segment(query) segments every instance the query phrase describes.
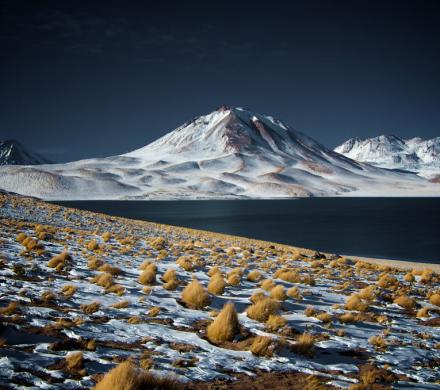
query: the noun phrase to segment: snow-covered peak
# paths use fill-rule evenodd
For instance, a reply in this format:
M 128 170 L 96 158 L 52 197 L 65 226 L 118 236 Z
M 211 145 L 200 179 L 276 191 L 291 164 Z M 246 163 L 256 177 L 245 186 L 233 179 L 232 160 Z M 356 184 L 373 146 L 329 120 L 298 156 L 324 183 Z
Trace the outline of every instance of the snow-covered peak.
M 35 153 L 32 153 L 26 150 L 18 141 L 14 140 L 0 140 L 0 165 L 35 165 L 49 163 L 49 161 L 43 157 Z
M 423 176 L 430 177 L 440 173 L 440 137 L 427 140 L 417 137 L 409 139 L 403 139 L 394 135 L 381 135 L 376 137 L 363 139 L 357 138 L 351 138 L 333 150 L 355 160 L 372 164 L 381 167 L 392 169 L 401 169 L 416 172 Z

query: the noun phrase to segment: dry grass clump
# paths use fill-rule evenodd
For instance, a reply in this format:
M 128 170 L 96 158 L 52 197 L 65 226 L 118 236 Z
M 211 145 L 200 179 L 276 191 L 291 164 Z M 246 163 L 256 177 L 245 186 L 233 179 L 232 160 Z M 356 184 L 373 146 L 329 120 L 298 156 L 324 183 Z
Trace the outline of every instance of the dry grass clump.
M 275 315 L 271 314 L 265 324 L 266 328 L 270 331 L 275 332 L 282 328 L 286 325 L 287 321 L 284 317 L 277 315 Z
M 231 303 L 227 303 L 220 312 L 215 318 L 213 322 L 208 326 L 207 331 L 207 337 L 212 343 L 217 344 L 227 341 L 232 341 L 235 335 L 239 333 L 239 323 L 236 311 L 234 305 Z
M 16 237 L 16 241 L 19 243 L 22 243 L 27 237 L 28 236 L 24 233 L 23 232 L 19 233 Z
M 347 324 L 355 322 L 356 318 L 356 317 L 354 314 L 350 313 L 342 313 L 338 318 L 341 323 L 347 323 Z
M 414 308 L 416 305 L 416 301 L 406 295 L 400 295 L 396 297 L 393 302 L 403 308 L 408 310 Z
M 228 284 L 234 286 L 235 286 L 239 285 L 241 280 L 241 276 L 239 274 L 235 273 L 231 274 L 228 274 L 227 279 Z
M 253 303 L 255 303 L 264 299 L 267 298 L 264 292 L 260 291 L 256 291 L 258 292 L 254 292 L 250 298 L 250 301 Z
M 226 282 L 225 282 L 221 273 L 214 273 L 212 277 L 208 286 L 208 290 L 211 294 L 215 295 L 219 295 L 223 294 L 226 286 Z
M 314 307 L 309 305 L 309 307 L 308 305 L 304 311 L 304 315 L 308 317 L 312 317 L 316 315 L 316 311 Z
M 332 320 L 332 316 L 331 314 L 326 312 L 323 312 L 316 315 L 317 316 L 315 317 L 324 323 L 330 323 Z
M 313 354 L 313 350 L 315 342 L 315 340 L 314 336 L 309 333 L 305 332 L 299 336 L 298 337 L 295 344 L 294 343 L 291 347 L 294 352 L 301 354 L 305 356 L 312 356 Z
M 249 272 L 247 276 L 247 280 L 253 282 L 259 282 L 257 281 L 261 280 L 262 276 L 261 272 L 257 270 L 253 270 Z
M 181 298 L 185 304 L 192 308 L 201 309 L 209 304 L 211 300 L 209 295 L 201 284 L 195 279 L 190 283 L 188 284 L 182 292 Z
M 437 306 L 440 306 L 440 293 L 433 293 L 429 298 L 430 303 Z
M 19 303 L 15 301 L 12 301 L 5 307 L 0 308 L 0 314 L 8 316 L 12 315 L 16 313 L 18 308 L 19 308 Z
M 48 291 L 43 291 L 40 298 L 41 298 L 42 301 L 47 304 L 52 303 L 54 302 L 56 298 L 54 293 L 52 291 L 46 290 Z
M 113 266 L 107 263 L 103 263 L 105 264 L 100 265 L 98 269 L 99 271 L 108 273 L 114 276 L 116 276 L 122 274 L 122 270 L 118 267 Z
M 61 292 L 62 293 L 64 297 L 69 298 L 73 296 L 77 290 L 77 288 L 75 285 L 71 284 L 67 284 L 62 287 Z
M 62 252 L 62 253 L 55 256 L 50 259 L 47 265 L 47 266 L 51 268 L 57 268 L 57 269 L 61 268 L 65 266 L 67 261 L 70 259 L 70 256 L 68 252 L 66 251 Z
M 294 287 L 289 288 L 287 292 L 287 295 L 292 298 L 295 299 L 299 300 L 303 298 L 302 297 L 300 293 L 300 291 L 298 287 L 294 286 Z
M 81 352 L 73 352 L 65 356 L 66 363 L 69 370 L 81 370 L 83 367 L 83 353 Z
M 381 336 L 379 335 L 375 335 L 377 336 L 371 336 L 369 339 L 369 343 L 378 349 L 383 349 L 387 347 L 387 343 L 385 339 Z
M 274 346 L 270 337 L 264 336 L 257 336 L 253 341 L 250 350 L 254 355 L 258 356 L 262 356 L 269 357 L 273 355 L 274 350 Z
M 127 300 L 124 300 L 117 302 L 111 305 L 111 307 L 118 309 L 120 309 L 128 307 L 130 303 L 131 302 Z
M 119 284 L 114 284 L 107 288 L 106 289 L 106 293 L 113 293 L 119 296 L 120 296 L 124 295 L 125 291 L 125 287 Z
M 404 279 L 405 281 L 410 283 L 414 282 L 415 278 L 413 274 L 411 273 L 407 273 L 404 277 Z
M 425 269 L 425 271 L 424 269 L 421 275 L 420 282 L 420 283 L 427 284 L 431 282 L 433 278 L 433 271 L 429 269 Z
M 371 285 L 369 286 L 364 288 L 359 291 L 357 295 L 362 299 L 371 301 L 375 300 L 376 296 L 376 287 L 375 285 Z
M 211 267 L 207 273 L 210 277 L 214 276 L 216 274 L 220 274 L 218 275 L 222 276 L 222 273 L 219 267 L 217 266 L 213 266 L 215 267 Z
M 265 298 L 256 302 L 252 305 L 248 307 L 247 312 L 248 317 L 255 320 L 262 322 L 266 322 L 271 314 L 275 314 L 280 308 L 280 303 L 273 299 L 269 298 Z
M 277 271 L 274 275 L 275 278 L 278 278 L 287 282 L 294 283 L 299 283 L 301 280 L 300 276 L 297 271 L 288 268 L 284 268 Z
M 157 272 L 157 265 L 148 260 L 146 260 L 139 266 L 139 270 L 145 270 L 149 269 L 155 271 L 153 272 Z
M 95 257 L 90 257 L 88 260 L 88 268 L 92 270 L 97 270 L 103 263 L 103 261 Z
M 99 246 L 96 240 L 97 239 L 93 239 L 86 244 L 86 248 L 91 251 L 95 251 L 95 250 L 99 249 Z
M 95 276 L 91 279 L 91 282 L 96 284 L 99 286 L 106 288 L 106 289 L 111 287 L 113 284 L 113 277 L 111 274 L 107 273 L 102 273 Z
M 287 299 L 287 297 L 284 286 L 282 285 L 277 285 L 270 290 L 270 297 L 277 300 L 282 301 Z
M 153 307 L 152 306 L 148 312 L 148 316 L 151 317 L 157 317 L 155 316 L 159 315 L 160 311 L 161 311 L 160 307 L 154 306 Z
M 429 308 L 427 307 L 423 307 L 417 311 L 416 316 L 418 318 L 424 318 L 429 317 Z
M 99 302 L 96 301 L 88 304 L 82 304 L 80 307 L 82 311 L 86 314 L 92 314 L 99 310 L 99 309 L 101 305 Z
M 149 285 L 153 284 L 156 280 L 156 274 L 154 270 L 152 269 L 147 269 L 140 274 L 138 279 L 139 283 L 143 284 L 144 285 Z
M 185 270 L 188 271 L 188 272 L 193 270 L 194 269 L 194 265 L 190 258 L 187 256 L 180 256 L 176 261 L 177 264 Z
M 274 282 L 272 279 L 266 279 L 262 281 L 260 285 L 261 288 L 267 291 L 269 291 L 273 288 L 274 288 L 276 284 Z
M 162 279 L 164 282 L 168 282 L 171 280 L 177 279 L 177 274 L 175 269 L 170 268 L 162 275 Z
M 151 247 L 156 250 L 159 251 L 165 249 L 165 247 L 167 244 L 167 242 L 165 238 L 161 237 L 159 237 L 152 239 L 150 242 Z
M 124 361 L 107 373 L 97 384 L 94 388 L 94 390 L 140 390 L 144 389 L 165 390 L 173 390 L 180 389 L 181 387 L 178 382 L 173 379 L 160 377 L 156 376 L 149 371 L 137 369 L 131 361 Z
M 104 232 L 101 237 L 102 237 L 102 238 L 104 242 L 108 242 L 111 238 L 111 233 L 109 232 Z
M 383 288 L 389 288 L 398 284 L 398 280 L 393 276 L 388 274 L 382 274 L 379 278 L 377 284 L 379 286 Z
M 346 310 L 350 310 L 361 311 L 363 312 L 367 310 L 369 306 L 368 303 L 362 301 L 358 294 L 354 294 L 350 296 L 349 296 L 346 302 L 345 306 Z

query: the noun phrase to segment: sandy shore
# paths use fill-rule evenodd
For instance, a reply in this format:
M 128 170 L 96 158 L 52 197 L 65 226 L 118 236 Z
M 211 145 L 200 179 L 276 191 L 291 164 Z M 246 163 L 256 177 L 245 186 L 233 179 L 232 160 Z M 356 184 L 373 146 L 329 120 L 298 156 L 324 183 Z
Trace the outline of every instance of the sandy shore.
M 397 260 L 393 260 L 373 258 L 356 256 L 344 256 L 345 257 L 356 261 L 358 260 L 376 264 L 387 265 L 403 269 L 418 269 L 416 270 L 425 269 L 430 269 L 436 272 L 440 272 L 440 264 L 428 263 L 413 262 Z

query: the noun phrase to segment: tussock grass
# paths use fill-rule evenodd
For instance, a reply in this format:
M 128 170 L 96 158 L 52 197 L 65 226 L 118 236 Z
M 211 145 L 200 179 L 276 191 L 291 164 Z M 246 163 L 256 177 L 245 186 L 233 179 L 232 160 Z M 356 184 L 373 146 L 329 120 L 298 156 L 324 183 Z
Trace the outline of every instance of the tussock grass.
M 309 305 L 309 307 L 308 305 L 304 311 L 304 315 L 308 317 L 312 317 L 316 315 L 316 311 L 314 307 Z
M 274 299 L 268 298 L 263 299 L 256 302 L 252 305 L 248 307 L 247 312 L 248 317 L 257 321 L 266 322 L 271 314 L 275 314 L 280 308 L 280 303 Z
M 90 257 L 88 260 L 88 268 L 92 270 L 97 270 L 103 263 L 103 261 L 95 257 Z
M 208 326 L 207 331 L 207 337 L 212 343 L 217 344 L 227 341 L 232 341 L 235 335 L 239 333 L 239 323 L 236 311 L 234 305 L 231 303 L 227 303 L 220 312 L 215 318 L 213 322 Z
M 406 295 L 399 295 L 392 301 L 396 304 L 400 306 L 405 309 L 409 309 L 407 310 L 414 308 L 416 305 L 416 301 Z
M 271 289 L 270 292 L 270 297 L 279 301 L 282 301 L 287 299 L 287 297 L 284 286 L 282 285 L 277 285 Z
M 219 295 L 223 294 L 226 287 L 226 282 L 225 282 L 221 273 L 214 273 L 212 277 L 208 286 L 208 292 L 214 295 Z
M 92 314 L 99 310 L 101 305 L 99 302 L 96 301 L 88 304 L 82 304 L 80 307 L 82 311 L 86 314 Z
M 296 341 L 296 343 L 291 346 L 292 350 L 296 353 L 301 354 L 305 356 L 312 356 L 313 354 L 313 350 L 315 342 L 315 337 L 309 333 L 305 332 L 303 334 L 299 335 Z
M 77 288 L 75 285 L 71 284 L 67 284 L 62 287 L 61 292 L 62 293 L 64 297 L 69 298 L 73 296 L 77 290 Z
M 0 308 L 0 314 L 8 316 L 10 316 L 16 313 L 19 307 L 19 303 L 15 301 L 12 301 L 5 307 Z
M 274 288 L 276 284 L 274 282 L 272 279 L 266 279 L 262 281 L 260 285 L 261 288 L 269 292 L 272 288 Z
M 81 352 L 73 352 L 65 356 L 66 363 L 69 370 L 81 370 L 83 367 L 83 353 Z
M 127 308 L 129 306 L 130 302 L 131 301 L 126 300 L 122 300 L 122 301 L 117 302 L 111 305 L 111 307 L 118 309 Z
M 316 318 L 323 322 L 324 323 L 328 323 L 332 322 L 332 316 L 331 314 L 326 312 L 323 312 L 316 315 Z
M 429 317 L 429 308 L 427 307 L 422 307 L 417 311 L 416 316 L 418 318 L 424 318 Z
M 170 280 L 177 279 L 177 274 L 175 269 L 169 268 L 162 276 L 162 280 L 165 282 L 169 282 Z
M 96 240 L 97 239 L 93 239 L 86 244 L 86 248 L 90 251 L 94 251 L 100 248 L 99 247 L 99 246 Z
M 260 356 L 268 357 L 272 356 L 274 351 L 274 347 L 271 338 L 266 336 L 257 336 L 253 341 L 253 342 L 250 349 L 253 355 Z
M 144 389 L 161 390 L 172 390 L 181 389 L 181 387 L 176 380 L 169 378 L 158 377 L 148 371 L 137 369 L 132 362 L 126 361 L 121 363 L 116 367 L 109 371 L 94 388 L 94 390 L 140 390 Z
M 267 298 L 264 292 L 260 291 L 256 291 L 258 292 L 253 293 L 251 297 L 250 296 L 250 301 L 253 303 L 255 303 L 264 299 Z
M 95 276 L 91 279 L 91 282 L 107 289 L 113 285 L 113 277 L 111 274 L 107 273 L 102 273 Z
M 48 263 L 47 266 L 51 268 L 58 268 L 61 266 L 65 266 L 66 262 L 71 259 L 71 258 L 68 252 L 66 251 L 63 252 L 51 258 Z
M 271 314 L 265 324 L 266 328 L 270 331 L 276 332 L 277 331 L 282 328 L 286 325 L 287 321 L 284 317 L 277 315 L 275 315 Z
M 383 349 L 387 347 L 387 343 L 385 339 L 381 336 L 379 335 L 375 335 L 377 336 L 371 336 L 369 339 L 369 343 L 378 349 Z
M 176 279 L 170 279 L 170 280 L 163 284 L 163 288 L 169 291 L 174 291 L 179 285 L 179 281 Z
M 152 306 L 148 312 L 148 316 L 151 317 L 155 317 L 160 314 L 161 309 L 159 308 L 161 307 L 154 306 L 153 308 Z
M 287 295 L 292 298 L 295 299 L 299 300 L 303 298 L 302 297 L 300 293 L 300 291 L 298 287 L 294 286 L 294 287 L 289 288 L 287 292 Z
M 349 324 L 355 322 L 356 318 L 356 317 L 354 314 L 350 313 L 342 313 L 338 318 L 341 323 L 345 323 Z
M 440 293 L 433 293 L 429 298 L 430 303 L 436 306 L 440 306 Z
M 257 270 L 253 270 L 249 272 L 247 276 L 247 280 L 253 282 L 257 282 L 261 280 L 262 276 L 261 272 Z
M 106 263 L 100 265 L 98 269 L 99 271 L 108 273 L 114 276 L 120 275 L 122 274 L 122 270 L 118 267 L 116 267 Z
M 153 284 L 156 280 L 156 273 L 151 269 L 147 269 L 140 274 L 138 279 L 139 283 L 143 284 L 144 285 L 149 285 Z
M 208 276 L 212 277 L 216 274 L 220 274 L 218 275 L 222 276 L 222 273 L 219 267 L 218 266 L 214 266 L 210 268 L 208 272 L 207 271 Z
M 190 271 L 194 270 L 194 265 L 190 258 L 186 256 L 180 256 L 176 261 L 177 264 L 185 270 L 189 272 Z
M 235 286 L 239 285 L 241 280 L 241 276 L 239 274 L 233 273 L 235 274 L 228 274 L 227 279 L 228 284 Z
M 182 292 L 181 298 L 185 304 L 192 308 L 201 309 L 209 304 L 211 300 L 208 294 L 202 285 L 195 279 L 188 284 Z
M 275 271 L 274 277 L 285 281 L 291 283 L 299 283 L 301 280 L 300 276 L 297 271 L 287 268 L 283 268 L 285 269 L 281 269 L 276 272 Z
M 346 302 L 345 306 L 346 310 L 362 311 L 363 312 L 367 310 L 369 306 L 366 302 L 362 301 L 358 294 L 354 294 L 350 296 L 349 296 Z

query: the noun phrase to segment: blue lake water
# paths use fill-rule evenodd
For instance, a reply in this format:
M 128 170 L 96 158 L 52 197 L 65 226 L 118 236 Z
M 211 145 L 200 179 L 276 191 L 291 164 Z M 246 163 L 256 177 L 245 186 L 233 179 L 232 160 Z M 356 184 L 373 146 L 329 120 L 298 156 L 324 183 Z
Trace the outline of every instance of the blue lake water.
M 310 248 L 333 253 L 415 261 L 426 261 L 440 263 L 440 198 L 310 198 L 306 199 L 258 200 L 190 201 L 72 201 L 55 203 L 71 207 L 118 216 L 231 234 Z

